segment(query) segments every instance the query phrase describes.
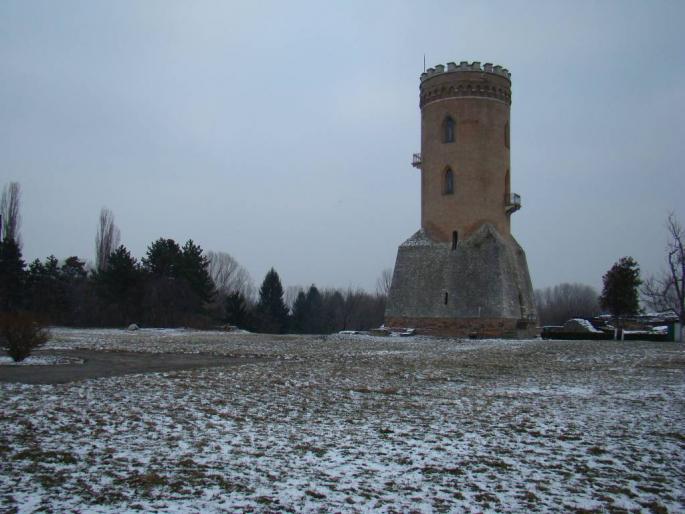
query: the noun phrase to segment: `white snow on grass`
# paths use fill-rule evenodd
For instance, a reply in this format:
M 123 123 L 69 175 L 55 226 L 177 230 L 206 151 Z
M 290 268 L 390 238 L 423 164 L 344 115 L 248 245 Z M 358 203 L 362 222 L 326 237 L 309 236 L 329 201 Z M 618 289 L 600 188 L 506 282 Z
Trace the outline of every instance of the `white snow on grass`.
M 53 365 L 74 364 L 84 362 L 80 359 L 76 359 L 58 356 L 47 356 L 49 355 L 42 356 L 32 355 L 19 362 L 15 362 L 11 357 L 4 356 L 0 356 L 0 366 L 34 366 Z
M 604 511 L 678 512 L 685 510 L 685 350 L 678 344 L 629 342 L 465 341 L 424 338 L 349 336 L 266 336 L 184 331 L 97 331 L 55 329 L 49 347 L 266 356 L 270 358 L 236 367 L 135 375 L 56 385 L 0 384 L 0 511 L 118 512 L 125 511 L 190 512 L 252 511 L 355 512 L 455 512 Z
M 595 329 L 595 328 L 588 320 L 580 318 L 575 318 L 570 320 L 566 323 L 573 322 L 574 322 L 578 325 L 584 328 L 587 332 L 596 333 L 600 333 L 603 331 L 599 330 Z

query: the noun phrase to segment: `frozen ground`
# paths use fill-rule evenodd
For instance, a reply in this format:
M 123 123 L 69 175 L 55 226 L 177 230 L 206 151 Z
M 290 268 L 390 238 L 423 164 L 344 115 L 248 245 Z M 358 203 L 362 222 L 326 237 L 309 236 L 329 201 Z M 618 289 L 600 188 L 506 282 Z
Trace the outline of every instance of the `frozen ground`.
M 132 511 L 209 512 L 262 511 L 437 512 L 450 511 L 499 512 L 516 511 L 681 512 L 685 510 L 685 351 L 683 345 L 633 342 L 462 341 L 424 338 L 374 338 L 362 336 L 303 337 L 180 331 L 108 331 L 55 329 L 47 348 L 139 352 L 180 352 L 252 357 L 251 363 L 233 367 L 132 375 L 53 385 L 0 384 L 0 512 L 111 512 Z
M 15 362 L 11 357 L 5 356 L 0 356 L 0 366 L 25 366 L 48 365 L 62 365 L 79 363 L 79 359 L 72 359 L 49 355 L 33 355 L 19 362 Z

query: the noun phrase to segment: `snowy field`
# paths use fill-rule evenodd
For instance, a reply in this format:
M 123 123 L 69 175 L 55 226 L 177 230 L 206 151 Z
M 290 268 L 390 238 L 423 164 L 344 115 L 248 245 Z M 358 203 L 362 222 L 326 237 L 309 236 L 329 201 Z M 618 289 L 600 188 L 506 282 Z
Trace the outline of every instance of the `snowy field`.
M 111 512 L 134 511 L 183 512 L 330 512 L 536 512 L 681 512 L 685 511 L 685 346 L 672 343 L 545 341 L 465 341 L 424 338 L 374 338 L 366 336 L 272 336 L 174 330 L 139 332 L 55 329 L 45 350 L 96 349 L 103 351 L 180 352 L 255 357 L 251 363 L 233 367 L 132 375 L 55 385 L 0 384 L 0 512 Z

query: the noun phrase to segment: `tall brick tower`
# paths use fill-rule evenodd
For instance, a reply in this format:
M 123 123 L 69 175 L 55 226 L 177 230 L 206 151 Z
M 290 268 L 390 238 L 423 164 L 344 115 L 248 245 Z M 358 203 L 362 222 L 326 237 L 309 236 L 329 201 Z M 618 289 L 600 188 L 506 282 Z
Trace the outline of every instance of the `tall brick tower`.
M 532 287 L 524 251 L 510 234 L 510 216 L 521 207 L 520 196 L 510 192 L 510 122 L 511 82 L 509 72 L 500 66 L 462 62 L 436 66 L 421 75 L 420 92 L 421 124 L 421 154 L 414 154 L 413 165 L 421 171 L 421 229 L 399 247 L 385 317 L 386 327 L 415 327 L 418 332 L 442 335 L 492 337 L 523 337 L 537 334 L 537 326 Z

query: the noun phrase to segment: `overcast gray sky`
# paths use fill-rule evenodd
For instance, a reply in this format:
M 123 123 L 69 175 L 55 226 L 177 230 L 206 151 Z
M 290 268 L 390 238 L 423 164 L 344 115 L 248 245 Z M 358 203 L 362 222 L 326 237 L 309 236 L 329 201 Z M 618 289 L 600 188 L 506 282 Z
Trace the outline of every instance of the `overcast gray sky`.
M 648 274 L 662 265 L 666 236 L 664 221 L 670 209 L 685 223 L 683 147 L 685 143 L 685 1 L 467 2 L 386 2 L 72 1 L 3 0 L 0 4 L 0 185 L 16 180 L 22 184 L 22 234 L 26 259 L 76 255 L 92 261 L 98 212 L 105 205 L 113 211 L 125 245 L 140 259 L 151 241 L 162 236 L 182 242 L 191 237 L 206 250 L 227 251 L 249 270 L 258 285 L 269 267 L 275 266 L 286 285 L 360 286 L 373 290 L 382 268 L 393 267 L 397 246 L 419 228 L 419 173 L 410 166 L 411 154 L 420 149 L 418 89 L 424 54 L 428 65 L 464 60 L 499 63 L 512 71 L 512 190 L 521 194 L 524 208 L 513 216 L 512 231 L 527 252 L 534 288 L 575 281 L 600 287 L 602 274 L 621 256 L 632 255 Z

